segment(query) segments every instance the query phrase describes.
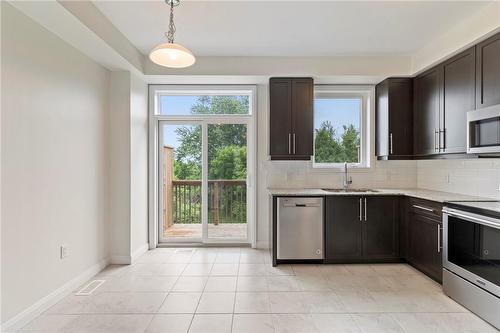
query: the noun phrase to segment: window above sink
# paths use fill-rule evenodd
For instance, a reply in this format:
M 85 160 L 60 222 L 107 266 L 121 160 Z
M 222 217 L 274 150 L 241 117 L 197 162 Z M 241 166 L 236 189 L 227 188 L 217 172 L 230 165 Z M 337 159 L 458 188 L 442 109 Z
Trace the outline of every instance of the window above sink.
M 346 161 L 350 167 L 359 168 L 369 167 L 370 163 L 369 158 L 370 137 L 369 128 L 369 116 L 370 104 L 373 100 L 373 87 L 361 86 L 316 85 L 314 101 L 314 145 L 313 168 L 341 168 Z

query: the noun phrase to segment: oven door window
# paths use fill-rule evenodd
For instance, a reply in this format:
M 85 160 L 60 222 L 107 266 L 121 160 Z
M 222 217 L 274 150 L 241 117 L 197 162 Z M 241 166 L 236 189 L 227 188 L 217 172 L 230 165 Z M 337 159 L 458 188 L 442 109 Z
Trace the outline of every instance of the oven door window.
M 491 147 L 496 146 L 500 146 L 500 117 L 494 117 L 486 119 L 469 122 L 470 138 L 470 147 L 473 148 Z
M 500 229 L 490 227 L 451 216 L 448 217 L 448 261 L 496 285 L 500 285 Z

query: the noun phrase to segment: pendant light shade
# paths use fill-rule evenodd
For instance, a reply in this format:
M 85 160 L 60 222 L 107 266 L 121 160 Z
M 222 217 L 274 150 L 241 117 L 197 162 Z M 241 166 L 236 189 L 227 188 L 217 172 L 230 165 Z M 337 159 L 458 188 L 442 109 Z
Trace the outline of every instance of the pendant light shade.
M 179 44 L 174 43 L 174 37 L 176 29 L 174 21 L 174 6 L 178 6 L 181 0 L 164 0 L 170 7 L 170 19 L 168 32 L 165 34 L 167 38 L 167 43 L 164 43 L 157 46 L 150 52 L 149 57 L 151 61 L 161 66 L 173 68 L 183 68 L 191 66 L 195 63 L 195 57 L 188 49 Z
M 149 57 L 151 61 L 159 65 L 172 68 L 182 68 L 192 66 L 195 62 L 195 58 L 193 54 L 187 49 L 179 44 L 173 43 L 165 43 L 157 46 L 151 51 Z

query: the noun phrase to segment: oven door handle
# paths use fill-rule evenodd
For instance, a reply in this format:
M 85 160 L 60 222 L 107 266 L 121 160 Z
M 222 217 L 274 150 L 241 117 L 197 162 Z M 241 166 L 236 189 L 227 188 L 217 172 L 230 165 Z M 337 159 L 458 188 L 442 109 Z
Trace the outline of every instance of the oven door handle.
M 477 215 L 472 213 L 464 214 L 455 210 L 449 209 L 447 209 L 443 212 L 449 216 L 460 218 L 483 225 L 497 229 L 500 229 L 500 220 L 496 220 L 488 217 Z

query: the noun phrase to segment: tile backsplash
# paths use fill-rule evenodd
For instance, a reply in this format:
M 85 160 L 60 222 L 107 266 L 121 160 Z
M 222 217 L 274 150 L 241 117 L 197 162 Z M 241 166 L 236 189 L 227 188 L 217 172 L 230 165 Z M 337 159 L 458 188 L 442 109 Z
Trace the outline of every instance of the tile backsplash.
M 313 168 L 310 162 L 306 162 L 266 161 L 264 168 L 267 174 L 267 187 L 272 188 L 335 188 L 342 187 L 343 177 L 342 169 L 323 169 Z M 352 187 L 359 188 L 363 187 L 374 188 L 415 188 L 417 184 L 416 174 L 416 161 L 375 161 L 371 168 L 362 169 L 350 168 L 349 173 L 353 181 Z
M 463 159 L 457 160 L 453 159 L 447 160 L 397 161 L 375 161 L 370 169 L 348 169 L 353 180 L 353 187 L 384 188 L 419 188 L 500 199 L 500 159 Z M 267 188 L 329 188 L 342 187 L 342 169 L 317 169 L 312 167 L 310 162 L 265 161 L 261 166 L 265 171 Z
M 499 189 L 500 183 L 500 159 L 466 159 L 462 160 L 427 160 L 417 161 L 417 187 L 427 189 L 443 191 L 491 198 L 500 199 L 500 193 Z

